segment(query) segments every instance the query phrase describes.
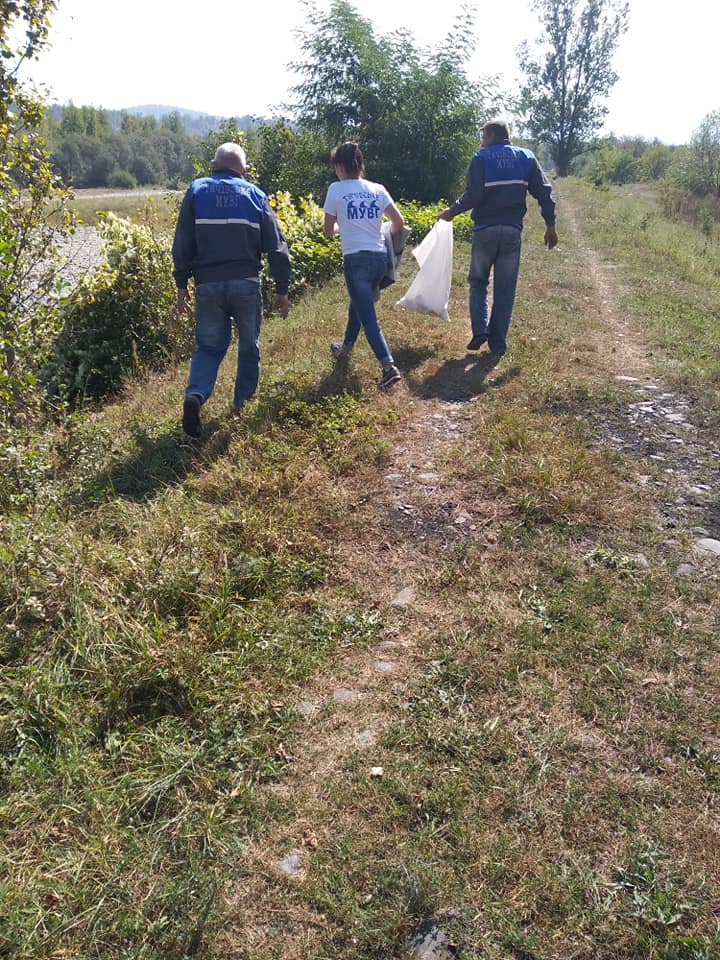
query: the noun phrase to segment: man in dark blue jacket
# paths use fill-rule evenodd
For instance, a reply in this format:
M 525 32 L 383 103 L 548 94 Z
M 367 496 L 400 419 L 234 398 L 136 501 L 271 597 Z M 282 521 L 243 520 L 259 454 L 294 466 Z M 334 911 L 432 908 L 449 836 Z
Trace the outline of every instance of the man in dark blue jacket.
M 508 126 L 503 120 L 491 120 L 482 127 L 482 147 L 473 157 L 468 168 L 466 190 L 462 196 L 438 215 L 438 219 L 450 221 L 457 215 L 471 209 L 474 226 L 470 269 L 468 277 L 470 288 L 469 300 L 472 337 L 467 346 L 467 350 L 478 350 L 487 340 L 490 351 L 499 356 L 505 353 L 507 332 L 509 328 L 519 271 L 523 220 L 526 213 L 526 196 L 528 192 L 538 201 L 546 227 L 544 241 L 549 250 L 555 247 L 558 241 L 555 225 L 555 205 L 550 184 L 532 151 L 513 146 L 510 142 Z M 491 267 L 493 271 L 493 302 L 491 314 L 488 319 L 487 291 Z
M 188 279 L 193 276 L 195 284 L 195 326 L 196 348 L 192 358 L 183 409 L 182 428 L 193 438 L 201 434 L 200 409 L 214 389 L 219 367 L 229 347 L 233 321 L 238 335 L 238 354 L 233 406 L 237 413 L 256 391 L 259 377 L 259 341 L 262 307 L 260 284 L 261 255 L 267 256 L 276 291 L 274 306 L 283 318 L 287 316 L 290 269 L 288 247 L 265 194 L 246 180 L 247 163 L 244 151 L 237 143 L 224 143 L 216 150 L 212 175 L 194 180 L 188 188 L 180 210 L 172 250 L 179 313 L 184 314 L 189 305 Z

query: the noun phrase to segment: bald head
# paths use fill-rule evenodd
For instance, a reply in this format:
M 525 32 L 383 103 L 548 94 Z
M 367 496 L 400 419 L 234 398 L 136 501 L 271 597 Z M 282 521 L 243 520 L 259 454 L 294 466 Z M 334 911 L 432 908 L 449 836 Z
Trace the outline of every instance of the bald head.
M 247 173 L 247 161 L 245 152 L 241 146 L 233 142 L 226 142 L 219 146 L 216 151 L 213 162 L 213 171 L 229 169 L 243 176 Z

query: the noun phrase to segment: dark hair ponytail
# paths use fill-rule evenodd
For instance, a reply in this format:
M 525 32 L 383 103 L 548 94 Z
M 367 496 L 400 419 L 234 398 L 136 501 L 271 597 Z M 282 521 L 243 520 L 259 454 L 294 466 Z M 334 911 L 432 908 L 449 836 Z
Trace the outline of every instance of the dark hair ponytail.
M 331 154 L 331 160 L 333 164 L 341 166 L 348 175 L 353 178 L 359 178 L 364 172 L 364 160 L 362 152 L 358 144 L 352 141 L 347 141 L 336 147 Z

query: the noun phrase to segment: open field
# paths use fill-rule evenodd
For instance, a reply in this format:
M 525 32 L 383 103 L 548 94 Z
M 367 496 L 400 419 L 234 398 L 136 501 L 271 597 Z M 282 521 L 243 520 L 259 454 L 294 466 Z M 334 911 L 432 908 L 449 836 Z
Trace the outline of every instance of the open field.
M 229 418 L 231 362 L 204 413 L 205 439 L 189 444 L 178 427 L 185 367 L 130 386 L 116 402 L 74 415 L 54 432 L 21 438 L 2 464 L 0 538 L 3 685 L 0 700 L 0 957 L 255 960 L 409 960 L 434 938 L 437 958 L 512 960 L 715 960 L 720 956 L 720 669 L 717 592 L 720 561 L 706 544 L 720 539 L 718 321 L 720 266 L 716 244 L 690 228 L 665 224 L 650 199 L 559 182 L 559 249 L 547 253 L 535 209 L 529 216 L 509 352 L 497 363 L 466 351 L 468 246 L 457 243 L 450 323 L 394 307 L 414 271 L 408 256 L 398 285 L 382 294 L 380 319 L 404 378 L 390 395 L 377 392 L 371 352 L 360 342 L 348 367 L 331 365 L 327 344 L 342 332 L 346 304 L 340 281 L 303 298 L 287 320 L 264 320 L 262 390 L 240 419 Z
M 71 207 L 77 214 L 82 225 L 96 225 L 99 212 L 111 210 L 119 216 L 131 218 L 146 216 L 150 213 L 161 225 L 170 226 L 175 222 L 178 207 L 184 191 L 173 191 L 158 187 L 159 188 L 140 188 L 131 190 L 77 189 Z

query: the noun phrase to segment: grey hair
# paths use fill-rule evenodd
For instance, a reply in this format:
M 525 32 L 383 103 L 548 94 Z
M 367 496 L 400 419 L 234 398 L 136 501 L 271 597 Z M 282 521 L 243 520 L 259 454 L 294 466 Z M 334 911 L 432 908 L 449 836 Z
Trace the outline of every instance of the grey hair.
M 232 142 L 227 142 L 220 145 L 216 151 L 213 162 L 213 170 L 229 169 L 242 175 L 246 173 L 247 161 L 245 152 L 239 144 Z

